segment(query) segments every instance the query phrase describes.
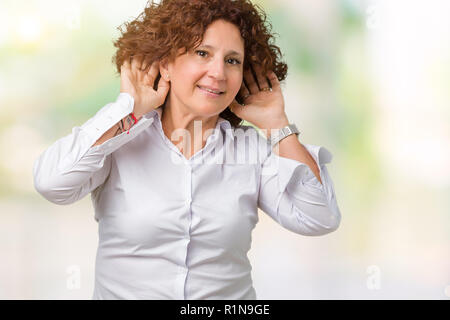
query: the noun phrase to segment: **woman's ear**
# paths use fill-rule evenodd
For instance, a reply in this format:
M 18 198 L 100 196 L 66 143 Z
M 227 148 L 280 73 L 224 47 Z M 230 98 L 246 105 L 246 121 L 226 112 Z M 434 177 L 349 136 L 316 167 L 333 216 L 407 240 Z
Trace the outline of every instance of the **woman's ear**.
M 160 60 L 159 64 L 159 68 L 161 76 L 162 77 L 167 81 L 171 80 L 170 79 L 168 68 L 168 59 L 166 58 L 164 58 Z

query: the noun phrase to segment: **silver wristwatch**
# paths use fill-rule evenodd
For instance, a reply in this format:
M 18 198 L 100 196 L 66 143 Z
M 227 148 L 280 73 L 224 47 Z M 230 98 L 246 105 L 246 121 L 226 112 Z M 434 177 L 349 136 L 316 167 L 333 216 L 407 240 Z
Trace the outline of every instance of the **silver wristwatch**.
M 298 136 L 300 133 L 295 124 L 293 123 L 292 123 L 276 131 L 275 134 L 271 135 L 270 139 L 271 145 L 272 147 L 278 143 L 280 141 L 286 137 L 292 134 L 296 134 Z

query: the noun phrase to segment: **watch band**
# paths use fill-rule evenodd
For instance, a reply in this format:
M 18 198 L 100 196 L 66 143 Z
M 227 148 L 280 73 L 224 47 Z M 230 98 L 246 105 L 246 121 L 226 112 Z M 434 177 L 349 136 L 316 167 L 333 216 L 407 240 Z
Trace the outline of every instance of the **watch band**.
M 296 134 L 298 136 L 300 133 L 298 129 L 294 123 L 293 123 L 279 129 L 275 135 L 272 135 L 270 139 L 271 145 L 272 147 L 278 143 L 280 141 L 288 136 L 292 134 Z

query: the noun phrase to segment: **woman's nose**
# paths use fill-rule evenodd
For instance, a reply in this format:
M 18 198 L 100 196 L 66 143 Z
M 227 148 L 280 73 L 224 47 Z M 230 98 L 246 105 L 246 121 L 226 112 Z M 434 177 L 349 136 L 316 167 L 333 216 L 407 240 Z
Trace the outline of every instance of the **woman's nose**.
M 209 72 L 210 76 L 215 78 L 217 80 L 224 80 L 225 78 L 225 69 L 223 60 L 219 61 L 215 60 L 214 62 L 213 60 L 209 68 Z

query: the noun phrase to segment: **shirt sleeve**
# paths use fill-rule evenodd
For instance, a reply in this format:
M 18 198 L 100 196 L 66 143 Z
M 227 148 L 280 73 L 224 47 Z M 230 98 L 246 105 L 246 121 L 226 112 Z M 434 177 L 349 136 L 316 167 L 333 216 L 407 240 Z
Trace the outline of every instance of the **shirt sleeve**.
M 320 236 L 336 230 L 340 224 L 341 216 L 337 203 L 333 183 L 326 166 L 332 159 L 332 155 L 325 147 L 307 144 L 303 144 L 317 164 L 320 171 L 320 177 L 323 184 L 320 183 L 310 168 L 305 164 L 295 160 L 279 156 L 272 151 L 262 164 L 258 201 L 258 207 L 266 213 L 283 227 L 295 233 L 310 236 Z
M 36 190 L 45 198 L 51 202 L 62 205 L 71 204 L 81 199 L 104 183 L 109 174 L 111 167 L 111 153 L 119 148 L 150 126 L 154 122 L 154 117 L 145 117 L 149 114 L 144 115 L 137 124 L 130 129 L 129 133 L 125 132 L 112 138 L 97 146 L 93 146 L 102 135 L 127 115 L 133 111 L 134 101 L 133 97 L 126 93 L 120 93 L 115 102 L 107 104 L 85 123 L 79 127 L 74 127 L 70 134 L 56 141 L 35 160 L 33 168 L 34 185 Z

